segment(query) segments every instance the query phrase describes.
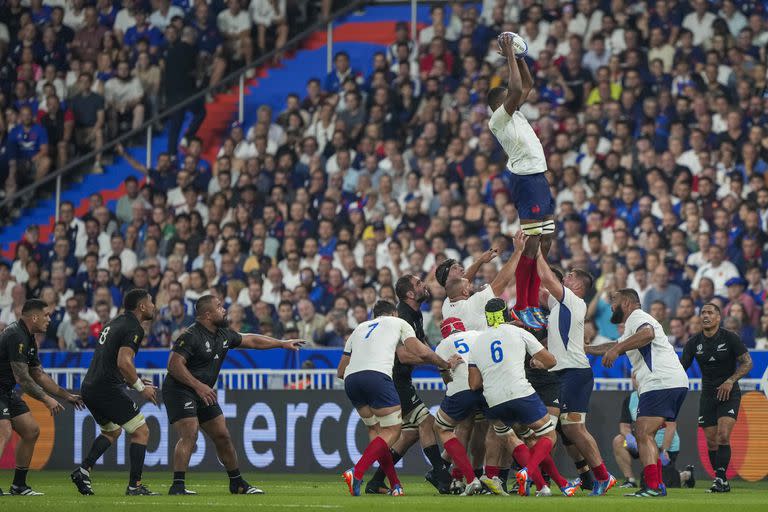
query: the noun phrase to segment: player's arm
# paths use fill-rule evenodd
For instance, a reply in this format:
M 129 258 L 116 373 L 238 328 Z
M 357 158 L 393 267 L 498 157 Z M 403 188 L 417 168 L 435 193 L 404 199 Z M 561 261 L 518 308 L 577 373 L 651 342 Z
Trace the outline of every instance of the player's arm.
M 29 373 L 33 380 L 48 394 L 64 400 L 73 405 L 76 409 L 81 410 L 85 408 L 85 406 L 80 396 L 71 393 L 65 389 L 60 387 L 42 368 L 41 366 L 29 367 Z
M 300 347 L 304 345 L 307 341 L 298 339 L 284 340 L 277 339 L 267 336 L 257 334 L 239 333 L 242 338 L 242 342 L 239 348 L 261 349 L 262 350 L 277 348 L 281 348 L 293 351 L 298 351 Z
M 541 348 L 543 349 L 531 356 L 531 368 L 544 369 L 548 370 L 554 367 L 557 363 L 555 356 L 545 348 Z
M 43 388 L 35 382 L 30 373 L 30 366 L 25 362 L 15 361 L 11 361 L 10 365 L 16 381 L 20 386 L 24 393 L 41 402 L 48 408 L 52 416 L 63 410 L 63 406 L 47 394 Z
M 498 255 L 498 251 L 496 248 L 492 248 L 485 252 L 465 270 L 465 276 L 464 276 L 467 280 L 472 281 L 477 273 L 481 269 L 482 265 L 491 261 Z
M 399 345 L 396 350 L 396 354 L 399 362 L 406 365 L 413 366 L 424 364 L 424 362 L 421 357 L 418 356 L 409 350 L 403 345 Z
M 653 328 L 649 325 L 645 324 L 638 329 L 635 333 L 624 340 L 615 344 L 604 354 L 602 362 L 604 366 L 608 368 L 612 367 L 617 358 L 630 350 L 638 349 L 647 345 L 654 339 L 655 335 Z
M 468 369 L 469 377 L 469 384 L 470 388 L 474 391 L 478 391 L 483 389 L 483 380 L 482 375 L 478 368 L 474 365 L 470 364 Z
M 740 379 L 748 374 L 753 367 L 753 361 L 747 349 L 740 340 L 736 340 L 736 353 L 743 351 L 737 358 L 737 368 L 733 374 L 717 388 L 717 396 L 719 401 L 725 401 L 729 399 L 733 385 Z
M 524 58 L 522 59 L 516 59 L 516 63 L 520 73 L 521 79 L 522 89 L 522 93 L 520 101 L 520 105 L 525 102 L 533 87 L 534 82 L 531 74 L 527 64 Z
M 443 381 L 446 385 L 453 381 L 452 372 L 449 370 L 443 370 L 439 370 L 440 376 Z M 446 353 L 448 347 L 442 343 L 436 347 L 435 352 L 437 354 L 441 357 L 445 359 Z
M 514 251 L 512 255 L 497 274 L 490 286 L 495 296 L 501 295 L 511 282 L 515 275 L 515 271 L 518 265 L 524 249 L 528 236 L 521 230 L 515 235 L 514 244 Z
M 540 249 L 539 250 L 537 260 L 537 271 L 539 276 L 540 276 L 542 287 L 546 289 L 552 297 L 556 299 L 558 302 L 562 302 L 564 298 L 564 288 L 562 284 L 558 279 L 547 263 Z
M 597 345 L 585 344 L 584 348 L 586 354 L 593 355 L 599 355 L 597 356 L 603 355 L 611 349 L 616 343 L 604 343 Z
M 522 79 L 519 68 L 517 64 L 514 50 L 512 44 L 512 38 L 503 36 L 500 40 L 503 54 L 507 59 L 509 74 L 509 78 L 506 97 L 504 101 L 503 105 L 508 115 L 513 115 L 517 110 L 522 102 L 523 96 L 523 88 Z
M 694 344 L 690 338 L 684 346 L 683 350 L 680 357 L 680 362 L 684 369 L 687 370 L 689 369 L 693 362 L 694 356 Z
M 144 381 L 139 377 L 134 364 L 135 350 L 129 346 L 120 346 L 117 358 L 117 366 L 120 373 L 124 379 L 132 388 L 136 390 L 146 399 L 154 404 L 157 404 L 155 394 L 156 388 L 150 383 Z
M 185 356 L 178 352 L 172 351 L 169 358 L 168 367 L 168 372 L 175 380 L 188 387 L 194 390 L 199 397 L 203 400 L 206 405 L 211 405 L 217 402 L 217 396 L 216 391 L 211 388 L 194 377 L 189 370 L 187 366 L 187 360 Z
M 422 364 L 429 364 L 437 366 L 441 370 L 450 370 L 463 363 L 463 359 L 460 356 L 456 355 L 452 357 L 447 361 L 442 358 L 416 338 L 414 337 L 409 337 L 403 342 L 407 350 L 419 359 Z
M 343 380 L 346 369 L 350 363 L 351 355 L 345 352 L 342 356 L 339 363 L 337 370 L 337 377 Z

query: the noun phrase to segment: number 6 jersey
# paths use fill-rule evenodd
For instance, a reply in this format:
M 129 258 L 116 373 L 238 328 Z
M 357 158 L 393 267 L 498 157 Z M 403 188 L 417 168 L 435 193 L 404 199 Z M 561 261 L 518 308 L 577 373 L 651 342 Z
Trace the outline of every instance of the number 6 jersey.
M 458 354 L 468 364 L 469 353 L 476 340 L 480 333 L 477 331 L 466 331 L 464 332 L 455 332 L 442 340 L 435 350 L 438 355 L 446 361 L 454 355 Z M 447 384 L 446 396 L 451 396 L 462 391 L 466 391 L 470 389 L 468 381 L 468 368 L 466 364 L 460 364 L 452 372 L 452 381 Z
M 344 354 L 350 356 L 350 362 L 345 371 L 345 377 L 354 373 L 369 370 L 383 373 L 391 378 L 395 355 L 397 347 L 409 338 L 416 338 L 415 331 L 405 320 L 391 316 L 382 316 L 359 324 L 348 338 L 344 348 Z
M 470 349 L 468 363 L 470 367 L 475 367 L 480 371 L 483 378 L 483 394 L 489 407 L 493 407 L 499 404 L 512 400 L 529 396 L 536 392 L 526 378 L 525 371 L 525 358 L 526 352 L 532 356 L 545 348 L 531 333 L 507 323 L 484 331 L 478 335 Z

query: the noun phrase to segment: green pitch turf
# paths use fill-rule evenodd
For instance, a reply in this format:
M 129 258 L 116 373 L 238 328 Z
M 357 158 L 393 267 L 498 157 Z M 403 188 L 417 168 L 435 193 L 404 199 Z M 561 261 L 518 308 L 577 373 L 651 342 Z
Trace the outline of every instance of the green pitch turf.
M 269 511 L 292 510 L 344 510 L 369 512 L 375 510 L 490 512 L 498 510 L 533 511 L 644 512 L 721 510 L 727 507 L 740 512 L 747 510 L 768 510 L 768 481 L 757 483 L 733 482 L 731 494 L 712 495 L 705 492 L 707 482 L 703 482 L 695 489 L 672 489 L 668 497 L 649 500 L 623 497 L 623 490 L 615 488 L 606 497 L 588 498 L 584 493 L 576 497 L 531 498 L 487 496 L 461 497 L 437 495 L 430 485 L 415 477 L 406 477 L 403 481 L 406 497 L 373 496 L 351 497 L 340 477 L 332 475 L 301 475 L 281 474 L 259 475 L 257 471 L 248 471 L 245 475 L 249 482 L 264 489 L 265 495 L 233 496 L 228 494 L 226 474 L 222 473 L 188 473 L 188 486 L 200 495 L 182 497 L 166 495 L 171 475 L 167 473 L 147 472 L 143 481 L 154 491 L 165 495 L 154 497 L 126 497 L 124 493 L 127 474 L 94 472 L 94 496 L 80 496 L 64 471 L 32 472 L 28 481 L 35 489 L 47 494 L 41 497 L 0 497 L 0 511 L 38 511 L 75 512 L 125 510 L 147 512 L 217 510 Z M 11 471 L 0 471 L 0 487 L 7 492 L 12 476 Z

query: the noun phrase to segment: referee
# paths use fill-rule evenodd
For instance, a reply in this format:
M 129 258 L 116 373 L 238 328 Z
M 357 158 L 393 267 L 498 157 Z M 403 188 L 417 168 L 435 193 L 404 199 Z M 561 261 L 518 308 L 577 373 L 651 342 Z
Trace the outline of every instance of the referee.
M 417 393 L 412 381 L 413 368 L 423 362 L 419 359 L 407 353 L 400 353 L 404 356 L 408 356 L 413 359 L 405 360 L 396 355 L 392 374 L 396 390 L 400 398 L 403 422 L 401 436 L 391 449 L 393 459 L 396 464 L 416 442 L 420 441 L 424 453 L 429 460 L 433 468 L 425 477 L 442 494 L 448 494 L 451 479 L 440 453 L 435 432 L 434 418 Z M 422 343 L 426 343 L 426 337 L 423 327 L 423 318 L 420 308 L 421 304 L 429 299 L 430 295 L 423 281 L 418 277 L 407 273 L 397 280 L 395 288 L 398 299 L 397 310 L 398 317 L 404 320 L 414 329 L 416 336 Z M 387 492 L 384 482 L 385 474 L 380 468 L 366 486 L 365 493 L 374 494 Z
M 703 428 L 707 442 L 709 458 L 716 475 L 709 492 L 719 493 L 731 491 L 726 475 L 731 456 L 730 437 L 738 416 L 741 396 L 738 380 L 748 374 L 753 366 L 750 354 L 738 335 L 721 327 L 721 310 L 716 304 L 708 303 L 702 307 L 700 315 L 703 328 L 702 332 L 690 338 L 684 347 L 680 362 L 687 370 L 695 358 L 702 372 L 702 390 L 700 400 L 699 425 Z
M 185 488 L 185 474 L 192 453 L 195 449 L 200 427 L 214 443 L 218 457 L 227 471 L 229 478 L 229 489 L 231 494 L 263 494 L 262 490 L 251 485 L 243 479 L 239 470 L 237 456 L 221 407 L 217 404 L 217 393 L 214 389 L 222 365 L 229 349 L 239 348 L 260 349 L 282 348 L 296 352 L 305 342 L 301 340 L 278 340 L 267 336 L 239 333 L 229 328 L 226 311 L 220 300 L 212 295 L 206 295 L 199 298 L 196 304 L 196 321 L 178 337 L 174 345 L 168 363 L 168 372 L 162 387 L 163 400 L 169 420 L 179 437 L 175 447 L 173 460 L 174 472 L 169 495 L 192 495 L 197 493 Z

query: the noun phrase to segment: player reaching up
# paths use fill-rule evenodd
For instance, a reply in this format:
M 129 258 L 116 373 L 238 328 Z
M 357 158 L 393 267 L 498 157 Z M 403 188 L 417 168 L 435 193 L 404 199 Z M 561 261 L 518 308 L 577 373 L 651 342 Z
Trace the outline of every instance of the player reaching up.
M 542 145 L 533 129 L 525 117 L 518 109 L 525 101 L 533 85 L 533 80 L 527 65 L 522 58 L 516 58 L 512 43 L 512 33 L 503 33 L 499 38 L 500 53 L 507 58 L 509 73 L 508 87 L 497 87 L 488 92 L 488 105 L 493 112 L 489 122 L 489 127 L 508 156 L 507 168 L 509 172 L 506 176 L 511 200 L 518 211 L 522 230 L 528 237 L 525 250 L 515 273 L 517 292 L 517 301 L 514 308 L 521 321 L 530 328 L 540 329 L 547 325 L 547 321 L 539 306 L 539 295 L 540 279 L 537 273 L 535 259 L 540 247 L 546 258 L 554 236 L 555 225 L 553 218 L 555 203 L 546 177 L 547 163 Z
M 537 269 L 542 281 L 543 286 L 548 293 L 548 305 L 552 322 L 547 334 L 547 347 L 557 360 L 556 366 L 549 371 L 559 376 L 559 397 L 560 413 L 559 418 L 564 436 L 574 444 L 594 472 L 597 482 L 593 487 L 591 495 L 598 496 L 604 494 L 615 485 L 616 479 L 608 473 L 596 442 L 586 427 L 585 423 L 594 381 L 592 370 L 588 359 L 584 351 L 584 326 L 587 308 L 584 297 L 592 287 L 593 279 L 588 272 L 578 269 L 568 272 L 561 283 L 540 252 L 537 261 Z
M 400 402 L 392 377 L 392 369 L 396 353 L 410 352 L 417 358 L 444 370 L 452 369 L 464 361 L 458 356 L 446 361 L 433 352 L 418 339 L 413 328 L 405 320 L 398 318 L 395 304 L 381 300 L 374 305 L 374 319 L 360 323 L 348 338 L 337 371 L 337 376 L 343 379 L 346 393 L 368 430 L 371 441 L 355 466 L 342 474 L 352 496 L 360 496 L 363 474 L 377 460 L 391 483 L 391 496 L 400 496 L 404 494 L 395 470 L 390 449 L 400 436 L 402 419 Z

